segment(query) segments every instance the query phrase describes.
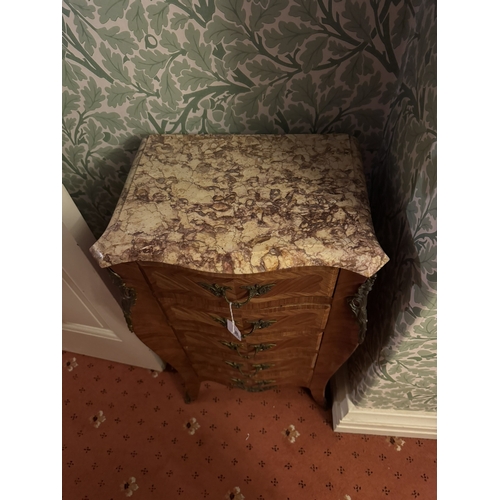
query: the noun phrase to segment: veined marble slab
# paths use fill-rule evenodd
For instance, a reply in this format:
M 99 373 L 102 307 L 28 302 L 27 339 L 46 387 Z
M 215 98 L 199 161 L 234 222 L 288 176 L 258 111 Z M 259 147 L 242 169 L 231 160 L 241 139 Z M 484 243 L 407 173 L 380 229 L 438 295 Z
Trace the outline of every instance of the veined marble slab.
M 246 274 L 306 266 L 332 266 L 346 269 L 370 277 L 389 260 L 374 235 L 360 151 L 356 140 L 344 134 L 332 135 L 152 135 L 142 141 L 113 216 L 105 232 L 90 250 L 102 268 L 131 261 L 150 261 L 175 265 L 206 272 Z

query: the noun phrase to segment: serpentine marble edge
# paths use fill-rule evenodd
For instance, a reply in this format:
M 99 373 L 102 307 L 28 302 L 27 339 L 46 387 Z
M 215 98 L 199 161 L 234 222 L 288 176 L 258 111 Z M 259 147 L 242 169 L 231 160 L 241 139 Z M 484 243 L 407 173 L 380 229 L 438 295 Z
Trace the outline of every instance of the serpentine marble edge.
M 152 135 L 142 141 L 115 211 L 106 230 L 90 250 L 102 268 L 130 261 L 150 261 L 170 264 L 206 272 L 247 274 L 305 266 L 332 266 L 346 269 L 370 277 L 388 261 L 374 234 L 359 146 L 353 137 L 342 134 L 325 135 Z

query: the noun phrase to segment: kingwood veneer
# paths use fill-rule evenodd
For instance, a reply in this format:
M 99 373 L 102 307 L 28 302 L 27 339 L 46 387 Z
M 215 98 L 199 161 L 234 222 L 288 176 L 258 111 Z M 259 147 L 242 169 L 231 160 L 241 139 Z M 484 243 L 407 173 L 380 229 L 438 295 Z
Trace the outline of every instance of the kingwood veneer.
M 91 250 L 102 267 L 110 267 L 122 288 L 124 312 L 130 327 L 143 342 L 180 373 L 185 383 L 187 403 L 197 397 L 201 380 L 211 380 L 254 392 L 291 384 L 309 388 L 315 401 L 325 406 L 325 385 L 361 342 L 366 328 L 366 299 L 376 272 L 388 260 L 374 236 L 359 150 L 355 141 L 347 135 L 207 136 L 164 135 L 147 137 L 142 143 L 109 226 Z M 231 333 L 230 318 L 241 332 L 241 340 Z

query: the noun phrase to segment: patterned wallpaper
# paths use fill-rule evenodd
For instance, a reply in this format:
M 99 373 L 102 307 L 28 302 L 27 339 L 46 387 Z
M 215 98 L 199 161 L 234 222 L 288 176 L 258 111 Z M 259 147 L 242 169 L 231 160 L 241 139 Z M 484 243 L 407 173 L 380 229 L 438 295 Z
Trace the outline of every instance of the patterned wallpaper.
M 114 208 L 141 137 L 153 133 L 315 133 L 346 132 L 357 136 L 367 153 L 367 162 L 379 145 L 412 20 L 412 6 L 407 2 L 370 3 L 347 0 L 332 2 L 312 0 L 186 0 L 164 1 L 136 0 L 63 0 L 63 182 L 97 237 L 103 232 Z
M 436 367 L 437 345 L 437 196 L 436 135 L 437 123 L 436 86 L 436 7 L 430 4 L 418 12 L 416 29 L 408 46 L 397 88 L 397 96 L 392 100 L 390 113 L 386 122 L 383 145 L 372 171 L 371 195 L 374 224 L 381 245 L 392 260 L 379 273 L 370 297 L 368 312 L 369 328 L 365 342 L 350 361 L 351 398 L 358 406 L 391 409 L 437 411 Z
M 387 170 L 394 169 L 404 191 L 414 201 L 413 177 L 407 184 L 405 141 L 414 136 L 418 157 L 421 147 L 418 127 L 409 132 L 402 125 L 412 108 L 402 90 L 410 71 L 407 56 L 403 79 L 403 57 L 422 39 L 416 29 L 416 18 L 423 0 L 388 0 L 381 2 L 349 0 L 106 0 L 63 0 L 63 182 L 97 238 L 102 234 L 112 214 L 141 138 L 152 133 L 320 133 L 343 132 L 356 136 L 364 150 L 366 171 L 369 182 L 372 165 L 377 176 L 372 192 L 374 203 L 387 188 L 383 184 L 384 160 L 379 150 L 382 143 L 391 152 L 397 147 L 398 160 L 387 154 Z M 382 372 L 370 366 L 368 378 L 352 381 L 359 384 L 359 404 L 371 404 L 369 387 L 378 385 Z M 420 217 L 420 206 L 416 201 L 408 213 L 408 219 Z M 382 245 L 387 253 L 395 247 L 381 236 Z M 415 309 L 411 313 L 421 318 L 420 312 Z M 415 336 L 412 325 L 409 337 Z M 386 335 L 391 339 L 394 329 Z

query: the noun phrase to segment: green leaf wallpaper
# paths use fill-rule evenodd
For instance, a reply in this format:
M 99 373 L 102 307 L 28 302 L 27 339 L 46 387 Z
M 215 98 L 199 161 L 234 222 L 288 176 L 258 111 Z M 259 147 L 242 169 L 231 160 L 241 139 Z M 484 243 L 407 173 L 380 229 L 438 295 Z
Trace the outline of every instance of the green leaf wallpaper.
M 373 155 L 381 143 L 385 116 L 389 113 L 389 101 L 378 101 L 388 84 L 395 85 L 409 32 L 398 25 L 393 35 L 391 25 L 401 18 L 409 27 L 413 21 L 405 2 L 366 3 L 353 0 L 332 1 L 302 0 L 162 0 L 63 0 L 63 182 L 96 236 L 102 234 L 111 216 L 141 137 L 153 133 L 316 133 L 347 132 L 357 136 L 365 150 L 367 170 Z
M 410 96 L 421 83 L 422 76 L 407 62 L 415 46 L 429 43 L 417 29 L 417 17 L 435 4 L 418 0 L 165 0 L 63 0 L 63 117 L 62 128 L 63 156 L 63 182 L 97 238 L 108 224 L 142 137 L 153 133 L 180 134 L 229 133 L 348 133 L 357 137 L 364 150 L 367 177 L 378 174 L 371 200 L 378 200 L 377 189 L 383 194 L 383 161 L 400 176 L 401 188 L 411 194 L 405 212 L 417 235 L 435 231 L 426 199 L 433 166 L 424 167 L 425 175 L 416 178 L 409 163 L 426 162 L 433 139 L 422 126 L 435 127 L 435 86 L 415 104 Z M 372 404 L 369 388 L 378 386 L 382 371 L 368 368 L 369 376 L 352 382 L 360 385 L 359 404 Z M 418 247 L 421 269 L 432 269 L 434 241 L 422 237 Z M 425 287 L 412 294 L 413 301 L 425 301 L 429 293 Z M 419 309 L 416 322 L 408 323 L 410 338 L 423 318 Z M 435 70 L 426 62 L 425 79 L 435 79 Z M 420 399 L 416 391 L 406 398 L 413 408 Z M 418 119 L 407 118 L 418 106 Z M 388 395 L 389 406 L 395 396 Z M 388 254 L 392 243 L 386 242 Z M 413 195 L 417 188 L 421 198 Z M 392 371 L 389 361 L 384 366 Z
M 436 411 L 437 301 L 437 252 L 436 131 L 437 125 L 436 108 L 436 8 L 432 4 L 418 10 L 416 27 L 408 45 L 397 84 L 396 97 L 392 98 L 389 114 L 386 118 L 383 143 L 371 171 L 371 197 L 373 218 L 379 241 L 391 260 L 380 272 L 370 296 L 368 309 L 369 325 L 366 341 L 349 362 L 349 371 L 352 400 L 360 407 L 390 409 Z

